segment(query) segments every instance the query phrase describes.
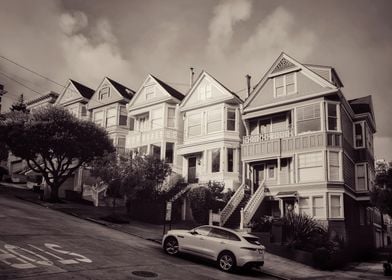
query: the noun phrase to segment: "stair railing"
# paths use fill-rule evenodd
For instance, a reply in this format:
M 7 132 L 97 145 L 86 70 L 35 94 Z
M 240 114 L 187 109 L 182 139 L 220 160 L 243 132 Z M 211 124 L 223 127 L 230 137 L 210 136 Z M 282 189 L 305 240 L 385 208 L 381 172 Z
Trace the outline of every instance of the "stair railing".
M 220 225 L 223 226 L 227 221 L 237 207 L 244 197 L 245 193 L 245 184 L 242 184 L 236 191 L 232 197 L 230 199 L 226 205 L 221 212 L 220 221 Z
M 267 189 L 265 185 L 265 179 L 256 191 L 252 196 L 246 205 L 243 212 L 244 212 L 243 224 L 240 226 L 245 226 L 249 224 L 252 218 L 259 207 L 265 196 L 265 193 Z
M 183 196 L 183 194 L 184 194 L 190 190 L 195 184 L 190 184 L 188 185 L 183 189 L 173 196 L 169 201 L 172 202 L 176 201 L 179 198 Z

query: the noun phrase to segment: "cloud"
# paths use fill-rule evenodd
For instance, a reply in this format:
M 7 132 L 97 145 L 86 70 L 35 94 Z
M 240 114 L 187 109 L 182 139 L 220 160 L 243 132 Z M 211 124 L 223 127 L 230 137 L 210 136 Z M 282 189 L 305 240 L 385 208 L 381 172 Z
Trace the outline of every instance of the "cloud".
M 59 21 L 60 27 L 65 34 L 71 35 L 76 33 L 82 30 L 87 27 L 88 23 L 88 19 L 86 15 L 82 12 L 78 11 L 76 11 L 72 13 L 71 14 L 67 13 L 62 14 Z
M 211 21 L 209 27 L 209 34 L 207 50 L 210 55 L 215 56 L 223 56 L 224 51 L 227 49 L 231 42 L 232 36 L 233 38 L 234 26 L 239 22 L 247 20 L 251 14 L 252 2 L 249 0 L 230 0 L 226 1 L 223 1 L 214 8 L 214 16 Z

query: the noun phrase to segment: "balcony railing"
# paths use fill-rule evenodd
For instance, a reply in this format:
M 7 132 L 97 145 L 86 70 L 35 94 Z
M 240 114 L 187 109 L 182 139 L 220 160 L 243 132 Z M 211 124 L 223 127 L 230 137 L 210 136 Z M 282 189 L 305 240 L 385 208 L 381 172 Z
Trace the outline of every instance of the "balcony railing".
M 291 137 L 293 136 L 293 131 L 290 127 L 289 129 L 281 131 L 278 131 L 253 135 L 244 136 L 243 138 L 243 142 L 244 144 L 255 143 L 277 139 L 279 139 Z
M 182 133 L 178 130 L 173 128 L 162 128 L 158 129 L 143 131 L 133 131 L 130 135 L 129 133 L 129 138 L 128 143 L 129 147 L 136 147 L 141 145 L 145 145 L 166 139 L 177 142 L 177 141 L 181 141 L 182 137 Z

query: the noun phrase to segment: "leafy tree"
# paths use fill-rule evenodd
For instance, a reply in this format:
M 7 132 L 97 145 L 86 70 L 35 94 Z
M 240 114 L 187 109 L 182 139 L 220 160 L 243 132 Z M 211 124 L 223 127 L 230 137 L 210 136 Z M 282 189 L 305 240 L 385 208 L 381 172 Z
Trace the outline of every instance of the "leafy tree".
M 381 212 L 392 216 L 392 163 L 381 162 L 377 162 L 376 167 L 376 172 L 375 185 L 371 192 L 371 201 Z
M 106 150 L 110 152 L 114 150 L 113 146 L 104 129 L 97 126 L 91 122 L 79 120 L 65 109 L 57 107 L 44 107 L 31 114 L 15 111 L 8 114 L 4 120 L 0 120 L 0 141 L 4 141 L 12 153 L 16 156 L 25 160 L 30 169 L 42 175 L 47 184 L 51 190 L 51 201 L 58 201 L 58 193 L 59 189 L 69 176 L 82 165 L 91 161 L 95 158 L 103 155 Z
M 21 94 L 16 102 L 13 103 L 10 109 L 13 112 L 17 111 L 25 113 L 29 113 L 29 111 L 31 110 L 27 109 L 27 103 L 26 105 L 25 100 L 23 94 Z

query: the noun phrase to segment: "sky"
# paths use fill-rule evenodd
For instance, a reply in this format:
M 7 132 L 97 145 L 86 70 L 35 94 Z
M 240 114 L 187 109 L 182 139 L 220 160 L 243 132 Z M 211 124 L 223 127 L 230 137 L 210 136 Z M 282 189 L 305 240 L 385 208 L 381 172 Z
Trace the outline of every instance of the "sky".
M 293 1 L 273 0 L 196 0 L 110 0 L 37 0 L 33 1 L 17 0 L 0 0 L 0 55 L 31 69 L 63 85 L 71 78 L 95 89 L 104 77 L 108 76 L 136 91 L 150 72 L 183 92 L 189 88 L 189 67 L 194 67 L 197 74 L 204 69 L 233 91 L 243 96 L 246 85 L 245 74 L 251 74 L 253 86 L 258 82 L 282 51 L 303 63 L 334 66 L 344 85 L 343 92 L 347 100 L 371 94 L 373 98 L 377 127 L 375 138 L 375 153 L 377 158 L 392 160 L 392 127 L 390 119 L 392 104 L 391 84 L 392 72 L 392 1 L 386 0 L 299 0 Z M 40 95 L 8 79 L 5 75 L 41 93 L 51 90 L 61 93 L 63 88 L 0 58 L 0 84 L 4 84 L 8 93 L 4 96 L 2 108 L 6 110 L 22 92 L 27 100 Z

